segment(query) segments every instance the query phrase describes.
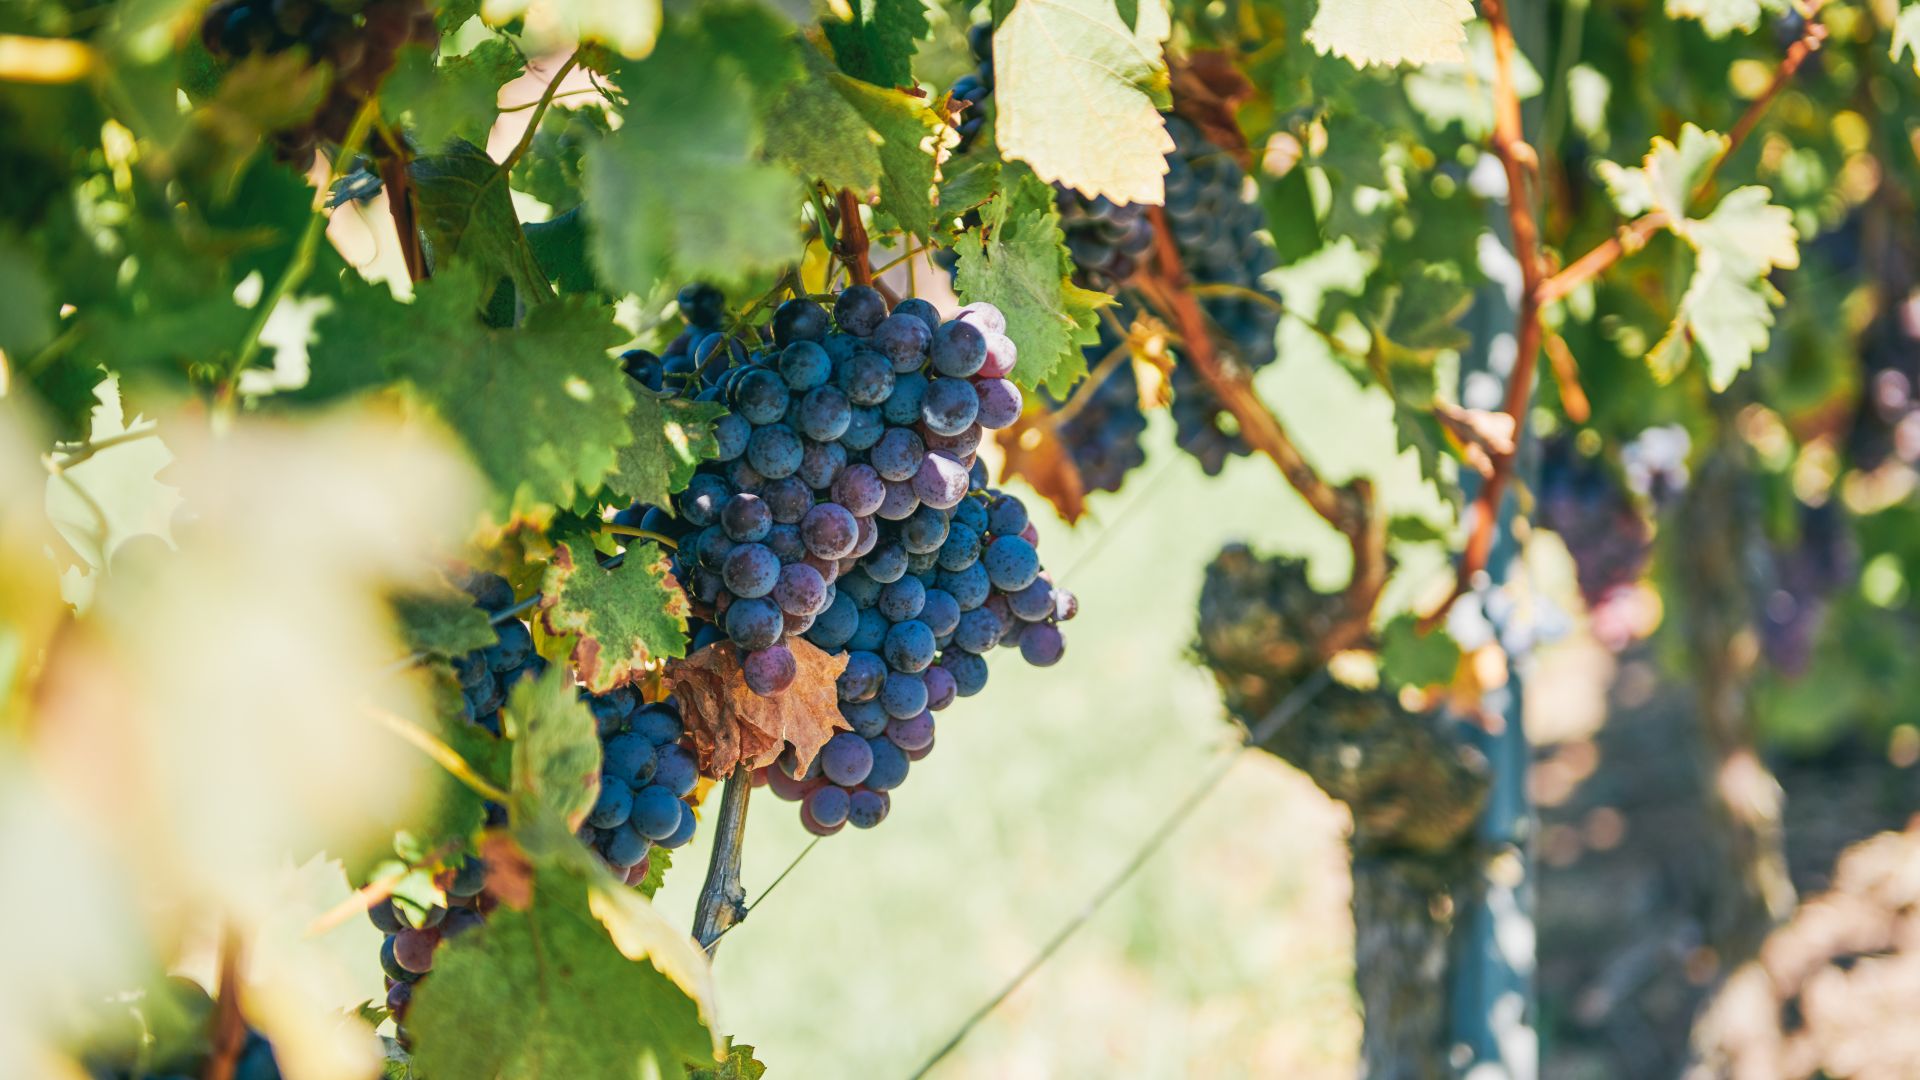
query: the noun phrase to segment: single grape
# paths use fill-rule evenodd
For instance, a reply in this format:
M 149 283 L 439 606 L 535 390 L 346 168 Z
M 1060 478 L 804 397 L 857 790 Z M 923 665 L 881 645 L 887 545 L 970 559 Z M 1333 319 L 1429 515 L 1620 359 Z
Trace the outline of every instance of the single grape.
M 928 454 L 921 459 L 919 468 L 912 479 L 913 490 L 923 505 L 940 510 L 949 509 L 957 505 L 967 495 L 969 483 L 968 470 L 955 460 L 939 454 Z
M 962 307 L 956 314 L 955 318 L 973 324 L 986 333 L 1006 334 L 1007 330 L 1005 315 L 995 305 L 985 302 L 976 302 Z
M 978 377 L 988 379 L 1004 379 L 1014 371 L 1017 365 L 1017 348 L 1012 340 L 1001 333 L 988 333 L 986 337 L 986 359 L 974 374 Z
M 723 582 L 736 598 L 749 599 L 766 596 L 772 591 L 782 572 L 782 566 L 777 555 L 765 545 L 754 543 L 737 544 L 727 556 L 722 570 Z
M 858 627 L 859 609 L 845 593 L 841 593 L 821 612 L 816 616 L 814 624 L 806 633 L 808 640 L 827 652 L 835 652 L 844 647 Z
M 1055 608 L 1052 584 L 1042 578 L 1037 579 L 1021 590 L 1008 594 L 1007 601 L 1012 613 L 1021 620 L 1032 622 L 1044 620 L 1053 616 Z
M 885 357 L 868 349 L 856 353 L 842 365 L 837 365 L 836 383 L 853 404 L 863 406 L 878 406 L 883 404 L 892 392 L 895 376 L 891 362 Z
M 789 388 L 777 372 L 764 368 L 754 368 L 744 371 L 738 380 L 733 383 L 731 398 L 735 411 L 750 423 L 758 426 L 776 423 L 783 417 L 789 406 Z
M 951 672 L 942 664 L 935 664 L 927 669 L 922 675 L 928 691 L 928 710 L 936 712 L 941 711 L 951 704 L 957 697 L 957 681 Z
M 588 823 L 599 828 L 613 828 L 625 823 L 630 816 L 633 793 L 627 782 L 617 776 L 605 776 L 602 781 L 601 788 L 593 808 L 587 818 Z
M 898 580 L 883 587 L 874 607 L 891 622 L 899 623 L 917 617 L 925 605 L 927 590 L 918 578 L 904 576 Z
M 845 828 L 845 822 L 836 825 L 828 826 L 821 823 L 814 818 L 810 810 L 803 804 L 801 808 L 800 818 L 804 828 L 810 833 L 819 837 L 828 837 L 836 834 Z
M 840 592 L 854 602 L 858 608 L 863 610 L 875 605 L 884 583 L 873 576 L 869 567 L 864 566 L 842 576 L 839 583 Z M 886 549 L 884 545 L 863 562 L 870 562 L 880 557 Z M 904 555 L 902 555 L 900 572 L 904 573 Z
M 969 322 L 954 320 L 944 324 L 933 334 L 928 354 L 934 369 L 942 375 L 962 379 L 973 376 L 986 360 L 987 340 L 982 328 Z
M 835 478 L 831 490 L 832 498 L 857 517 L 866 517 L 875 513 L 884 501 L 886 490 L 881 476 L 872 465 L 864 463 L 850 465 Z
M 813 492 L 804 481 L 796 476 L 789 476 L 767 482 L 762 489 L 762 497 L 769 509 L 771 519 L 777 525 L 797 525 L 815 502 Z
M 1057 626 L 1051 623 L 1031 623 L 1020 634 L 1019 648 L 1023 659 L 1031 665 L 1039 667 L 1051 666 L 1059 661 L 1064 653 L 1064 636 Z
M 922 406 L 922 420 L 930 431 L 944 435 L 958 435 L 975 422 L 979 407 L 979 398 L 971 383 L 961 378 L 935 378 L 928 386 Z M 749 454 L 751 460 L 752 449 L 750 441 Z
M 823 558 L 838 559 L 849 555 L 858 543 L 858 525 L 854 517 L 846 508 L 835 503 L 820 503 L 807 512 L 800 525 L 801 535 L 808 551 Z
M 686 796 L 692 792 L 698 777 L 698 768 L 692 753 L 675 743 L 657 748 L 657 763 L 653 781 L 655 785 L 665 786 L 677 796 Z
M 756 470 L 752 466 L 745 458 L 743 449 L 743 456 L 729 465 L 727 479 L 734 490 L 754 493 L 758 494 L 767 482 L 765 477 Z
M 894 316 L 909 315 L 918 319 L 925 325 L 930 335 L 938 328 L 940 321 L 938 311 L 932 303 L 918 297 L 911 297 L 901 301 L 893 310 Z
M 840 438 L 839 442 L 850 451 L 858 452 L 870 449 L 883 434 L 886 426 L 880 408 L 858 407 L 853 410 L 851 422 L 847 430 Z
M 668 836 L 658 842 L 660 847 L 671 850 L 681 847 L 690 842 L 697 828 L 697 820 L 690 806 L 682 802 L 680 810 L 680 820 L 674 831 Z
M 983 438 L 984 430 L 977 421 L 955 435 L 943 435 L 929 431 L 922 436 L 929 452 L 938 453 L 962 464 L 968 471 L 968 487 L 973 486 L 969 462 L 977 463 L 974 457 Z
M 682 803 L 678 795 L 664 786 L 653 784 L 641 789 L 634 794 L 630 823 L 631 829 L 650 840 L 658 841 L 672 835 L 679 826 Z
M 797 674 L 797 664 L 789 648 L 781 643 L 768 648 L 746 653 L 741 661 L 744 680 L 751 691 L 761 696 L 769 697 L 778 695 L 791 685 Z
M 1038 555 L 1031 543 L 1021 537 L 1001 535 L 988 544 L 981 560 L 993 585 L 1004 592 L 1013 592 L 1025 588 L 1036 579 L 1040 568 Z
M 844 333 L 865 337 L 871 334 L 887 316 L 887 305 L 883 296 L 874 288 L 864 285 L 851 285 L 836 298 L 834 309 L 834 321 Z
M 896 426 L 907 426 L 919 423 L 924 396 L 929 382 L 928 378 L 917 370 L 896 375 L 893 391 L 886 401 L 880 407 L 882 416 L 888 424 Z
M 957 627 L 961 613 L 958 603 L 951 594 L 941 588 L 924 589 L 924 601 L 916 617 L 926 624 L 936 637 L 943 637 L 954 632 Z
M 707 528 L 694 536 L 685 550 L 691 550 L 698 565 L 716 572 L 722 572 L 727 559 L 738 545 L 727 534 L 722 526 L 716 525 Z
M 992 611 L 983 606 L 964 612 L 954 632 L 953 644 L 963 650 L 977 654 L 987 653 L 998 644 L 1004 632 L 1002 625 Z
M 815 443 L 810 441 L 806 446 L 801 466 L 794 476 L 814 490 L 825 490 L 829 488 L 848 464 L 848 453 L 840 442 Z
M 857 630 L 847 644 L 850 650 L 878 653 L 884 642 L 886 633 L 891 624 L 875 609 L 869 608 L 861 610 Z
M 901 541 L 909 554 L 911 567 L 911 555 L 928 555 L 927 569 L 935 565 L 934 558 L 947 538 L 950 524 L 946 515 L 932 506 L 922 506 L 907 519 L 900 529 Z
M 838 695 L 841 700 L 855 703 L 871 700 L 878 694 L 887 676 L 885 664 L 877 654 L 867 651 L 850 651 L 847 665 L 837 680 Z
M 825 339 L 829 330 L 829 319 L 827 311 L 812 300 L 796 297 L 783 302 L 776 310 L 772 322 L 772 326 L 775 344 L 785 349 L 795 342 L 815 343 Z
M 847 788 L 833 785 L 825 785 L 814 790 L 806 796 L 803 804 L 805 812 L 818 824 L 827 828 L 833 828 L 847 821 L 850 804 Z
M 604 840 L 600 850 L 610 864 L 623 869 L 639 864 L 645 858 L 650 845 L 650 840 L 636 831 L 631 822 L 612 831 Z
M 868 829 L 875 827 L 886 818 L 890 805 L 890 800 L 884 792 L 861 790 L 853 793 L 849 800 L 848 822 L 857 828 Z
M 402 920 L 391 899 L 385 899 L 368 907 L 368 915 L 373 924 L 385 934 L 396 934 L 408 928 L 406 923 Z
M 725 617 L 725 627 L 729 636 L 736 645 L 745 650 L 765 649 L 776 643 L 785 632 L 781 609 L 773 601 L 763 598 L 746 598 L 735 601 L 727 610 Z
M 792 475 L 799 467 L 804 456 L 804 447 L 798 435 L 784 424 L 774 424 L 755 429 L 749 440 L 745 458 L 752 468 L 768 479 L 777 479 Z
M 725 296 L 717 287 L 707 283 L 694 283 L 681 288 L 677 295 L 677 301 L 683 320 L 691 326 L 707 330 L 718 329 L 725 315 Z
M 397 935 L 390 935 L 384 939 L 380 952 L 380 961 L 383 969 L 388 977 L 400 982 L 411 982 L 420 978 L 420 973 L 411 970 L 399 963 L 395 954 Z
M 779 373 L 792 391 L 803 393 L 827 384 L 832 377 L 833 363 L 825 349 L 810 339 L 786 345 L 779 357 Z
M 887 430 L 871 450 L 869 460 L 882 479 L 896 482 L 909 481 L 918 473 L 925 455 L 925 447 L 921 437 L 910 429 L 895 427 Z
M 937 579 L 938 586 L 952 595 L 963 612 L 975 609 L 985 602 L 991 590 L 991 582 L 985 566 L 977 561 L 959 571 L 941 570 Z
M 677 709 L 670 700 L 649 704 L 640 710 L 633 719 L 631 731 L 645 738 L 657 747 L 677 742 L 683 735 L 681 719 Z
M 862 702 L 841 702 L 839 706 L 841 714 L 851 726 L 853 732 L 865 738 L 881 735 L 890 719 L 877 701 L 870 699 Z
M 797 524 L 783 524 L 774 525 L 763 542 L 766 547 L 773 551 L 783 564 L 798 562 L 805 556 L 807 552 Z
M 973 652 L 950 650 L 943 654 L 939 665 L 951 674 L 955 682 L 958 695 L 962 697 L 972 696 L 984 688 L 988 680 L 989 671 L 985 659 Z
M 908 771 L 908 762 L 901 749 L 883 736 L 868 740 L 873 755 L 873 764 L 864 785 L 875 791 L 887 791 L 898 787 L 906 778 Z
M 831 782 L 844 786 L 851 787 L 864 781 L 873 764 L 873 752 L 867 740 L 852 732 L 840 732 L 831 737 L 820 752 L 822 773 Z
M 799 425 L 801 432 L 811 439 L 821 442 L 831 442 L 840 438 L 852 422 L 852 405 L 845 394 L 833 386 L 822 386 L 807 392 L 799 406 Z
M 976 563 L 980 555 L 982 547 L 980 535 L 973 527 L 960 521 L 957 514 L 949 523 L 947 536 L 938 553 L 939 568 L 948 571 L 962 571 Z
M 889 481 L 883 481 L 885 488 L 885 494 L 881 505 L 875 513 L 884 520 L 895 521 L 905 520 L 919 508 L 919 499 L 909 481 Z
M 904 751 L 924 750 L 932 745 L 934 734 L 934 718 L 931 711 L 924 711 L 914 717 L 904 720 L 891 720 L 885 731 L 886 738 Z
M 893 624 L 883 643 L 883 656 L 894 671 L 911 673 L 923 671 L 932 663 L 936 650 L 935 637 L 925 623 L 914 618 Z
M 990 502 L 988 508 L 988 531 L 995 536 L 1012 536 L 1020 534 L 1030 522 L 1024 503 L 1012 495 L 998 494 Z
M 871 343 L 872 347 L 890 360 L 896 373 L 917 371 L 925 361 L 932 336 L 923 321 L 910 314 L 905 315 L 895 314 L 884 319 L 874 331 Z
M 965 524 L 979 535 L 988 532 L 989 524 L 986 496 L 976 495 L 967 499 L 955 508 L 953 518 L 956 523 Z M 976 489 L 984 487 L 985 476 L 972 477 L 973 485 Z
M 655 744 L 639 730 L 616 736 L 606 742 L 603 754 L 603 772 L 627 784 L 645 783 L 652 777 L 656 766 Z M 678 739 L 678 726 L 676 722 L 674 738 Z
M 773 524 L 771 512 L 766 502 L 758 496 L 750 493 L 740 493 L 731 497 L 723 507 L 721 514 L 721 524 L 729 538 L 738 542 L 756 542 L 763 539 Z
M 1012 425 L 1019 417 L 1023 408 L 1023 397 L 1018 387 L 1005 378 L 981 379 L 974 384 L 979 399 L 978 422 L 984 428 L 998 430 Z
M 924 681 L 916 672 L 892 671 L 886 675 L 876 698 L 890 717 L 897 719 L 910 717 L 925 709 L 928 701 L 928 694 Z
M 771 596 L 785 613 L 795 615 L 817 615 L 827 607 L 827 594 L 828 584 L 818 569 L 803 562 L 785 566 L 779 570 L 777 580 L 771 591 Z

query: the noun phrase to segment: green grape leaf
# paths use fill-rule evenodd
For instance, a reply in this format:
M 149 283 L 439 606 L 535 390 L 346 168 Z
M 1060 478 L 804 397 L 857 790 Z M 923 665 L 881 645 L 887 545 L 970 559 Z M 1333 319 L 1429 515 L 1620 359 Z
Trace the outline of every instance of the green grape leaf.
M 491 278 L 504 277 L 512 281 L 521 298 L 533 305 L 553 297 L 547 277 L 530 250 L 511 201 L 507 173 L 481 149 L 465 141 L 454 141 L 444 152 L 415 159 L 411 167 L 420 224 L 428 239 L 436 270 L 456 256 L 474 265 Z
M 948 214 L 937 202 L 940 164 L 958 141 L 958 134 L 927 99 L 896 90 L 885 89 L 839 75 L 829 75 L 829 80 L 870 127 L 880 163 L 879 209 L 892 216 L 903 229 L 925 240 Z
M 766 1065 L 754 1058 L 755 1048 L 751 1045 L 735 1043 L 730 1045 L 725 1062 L 717 1067 L 689 1067 L 686 1080 L 762 1080 L 767 1070 Z
M 1470 0 L 1321 0 L 1304 37 L 1319 53 L 1339 56 L 1357 67 L 1465 61 L 1466 23 L 1474 17 Z
M 1920 1 L 1904 6 L 1895 20 L 1889 52 L 1889 58 L 1898 62 L 1903 53 L 1911 53 L 1916 74 L 1920 74 Z
M 1396 686 L 1423 687 L 1451 683 L 1461 658 L 1461 651 L 1457 643 L 1443 631 L 1421 632 L 1416 616 L 1405 614 L 1390 621 L 1382 632 L 1381 660 L 1385 679 Z
M 719 403 L 689 401 L 675 397 L 656 397 L 636 391 L 636 402 L 628 417 L 634 440 L 619 450 L 617 469 L 607 482 L 608 489 L 628 499 L 657 506 L 667 506 L 671 494 L 685 489 L 699 463 L 718 454 L 718 444 L 713 432 L 713 422 L 727 412 Z
M 686 656 L 688 601 L 671 575 L 667 557 L 654 543 L 646 542 L 629 545 L 624 560 L 612 570 L 601 567 L 593 549 L 571 541 L 556 548 L 542 591 L 541 617 L 549 632 L 575 636 L 571 659 L 581 679 L 596 693 L 623 683 L 654 660 Z
M 488 37 L 466 54 L 444 58 L 436 63 L 432 49 L 412 44 L 401 49 L 394 69 L 381 88 L 381 101 L 389 116 L 404 117 L 409 131 L 424 147 L 437 148 L 456 138 L 475 144 L 484 144 L 495 121 L 499 89 L 524 71 L 522 57 L 507 41 Z
M 529 249 L 546 276 L 555 282 L 562 292 L 571 293 L 600 294 L 601 289 L 591 261 L 588 222 L 581 206 L 576 206 L 551 220 L 527 224 L 523 227 Z
M 539 200 L 557 212 L 570 211 L 580 205 L 583 158 L 586 148 L 606 135 L 611 129 L 606 110 L 598 107 L 563 108 L 557 105 L 545 113 L 533 140 L 511 171 L 512 186 Z
M 521 679 L 501 711 L 502 733 L 512 743 L 511 788 L 517 814 L 531 813 L 534 806 L 576 828 L 597 799 L 602 752 L 594 716 L 576 692 L 571 674 L 556 664 L 537 680 Z
M 488 329 L 476 315 L 477 280 L 471 270 L 458 267 L 417 285 L 412 304 L 395 303 L 383 285 L 347 284 L 335 309 L 315 322 L 316 341 L 309 347 L 315 394 L 350 392 L 401 380 L 462 439 L 498 494 L 496 509 L 507 516 L 571 504 L 576 494 L 597 488 L 616 466 L 617 449 L 632 437 L 625 418 L 632 402 L 626 378 L 606 351 L 628 337 L 605 309 L 583 298 L 567 297 L 534 308 L 518 330 Z
M 1021 0 L 998 26 L 993 36 L 997 142 L 1004 158 L 1026 162 L 1041 179 L 1064 184 L 1091 196 L 1105 195 L 1116 202 L 1163 202 L 1166 154 L 1175 148 L 1160 111 L 1170 106 L 1168 75 L 1160 46 L 1171 30 L 1165 0 L 1146 0 L 1141 4 L 1135 29 L 1129 29 L 1110 0 Z
M 588 896 L 573 878 L 554 868 L 535 871 L 532 901 L 523 911 L 500 905 L 482 928 L 449 940 L 435 958 L 434 978 L 422 981 L 407 1018 L 418 1068 L 426 1076 L 529 1080 L 633 1080 L 641 1076 L 679 1076 L 685 1061 L 713 1059 L 713 1041 L 702 1023 L 700 1005 L 652 964 L 636 962 L 624 955 L 588 907 Z
M 443 36 L 458 29 L 471 19 L 479 15 L 480 7 L 480 0 L 438 0 L 433 4 L 436 28 Z
M 432 733 L 476 774 L 498 789 L 509 790 L 511 783 L 511 745 L 466 717 L 461 689 L 452 670 L 443 661 L 428 664 L 434 705 Z M 485 799 L 452 773 L 443 769 L 434 773 L 436 783 L 430 816 L 411 820 L 396 836 L 395 851 L 410 862 L 420 862 L 450 843 L 466 844 L 485 823 Z M 492 645 L 497 638 L 490 628 L 484 644 Z M 411 883 L 425 889 L 431 886 L 430 880 Z
M 1665 7 L 1667 16 L 1675 19 L 1686 18 L 1697 19 L 1710 37 L 1719 38 L 1736 31 L 1749 32 L 1757 28 L 1764 13 L 1781 13 L 1790 9 L 1786 0 L 1667 0 Z
M 449 660 L 493 644 L 498 639 L 486 612 L 476 606 L 469 595 L 450 586 L 430 590 L 410 591 L 393 596 L 390 600 L 403 640 L 410 650 Z
M 958 257 L 956 292 L 967 303 L 984 302 L 998 306 L 1007 318 L 1007 333 L 1018 349 L 1018 362 L 1010 378 L 1027 389 L 1043 385 L 1060 396 L 1088 371 L 1082 348 L 1098 341 L 1098 309 L 1114 302 L 1110 296 L 1076 287 L 1070 279 L 1071 266 L 1049 187 L 1023 169 L 1011 177 L 1013 182 L 981 208 L 981 225 L 965 233 L 955 247 Z
M 648 868 L 644 877 L 634 887 L 641 895 L 651 899 L 663 884 L 666 872 L 671 868 L 673 850 L 656 845 L 646 855 Z
M 581 43 L 604 45 L 630 60 L 648 56 L 654 49 L 661 27 L 661 0 L 482 0 L 479 13 L 484 22 L 497 27 L 520 21 L 514 29 L 530 56 L 553 50 L 570 49 Z
M 1260 180 L 1260 200 L 1279 260 L 1284 265 L 1305 258 L 1321 248 L 1325 241 L 1315 209 L 1308 167 L 1297 165 L 1277 180 L 1263 175 Z
M 1678 145 L 1656 135 L 1641 167 L 1624 167 L 1612 162 L 1601 162 L 1596 170 L 1623 214 L 1634 216 L 1658 210 L 1674 220 L 1685 219 L 1691 194 L 1728 148 L 1728 138 L 1689 123 L 1683 126 Z
M 884 87 L 913 87 L 912 58 L 916 52 L 915 41 L 926 38 L 930 30 L 925 0 L 858 0 L 850 6 L 851 20 L 826 20 L 822 28 L 840 69 L 857 79 Z
M 1698 345 L 1706 360 L 1708 381 L 1715 390 L 1725 390 L 1739 373 L 1751 365 L 1754 352 L 1766 348 L 1774 320 L 1771 308 L 1783 300 L 1765 277 L 1775 268 L 1793 268 L 1798 266 L 1797 235 L 1789 209 L 1769 204 L 1769 189 L 1752 185 L 1730 192 L 1705 219 L 1680 221 L 1670 226 L 1695 249 L 1695 270 L 1666 337 L 1651 350 L 1648 358 L 1657 378 L 1670 380 L 1686 362 L 1688 340 Z
M 830 187 L 869 191 L 878 185 L 881 173 L 880 143 L 872 127 L 820 68 L 825 60 L 809 49 L 809 76 L 795 81 L 764 110 L 767 154 L 805 177 L 819 180 Z
M 785 263 L 797 255 L 797 186 L 787 170 L 761 160 L 762 136 L 750 105 L 750 87 L 732 62 L 720 63 L 696 34 L 675 32 L 651 58 L 623 69 L 617 80 L 629 99 L 622 126 L 588 149 L 584 166 L 584 195 L 591 210 L 593 249 L 604 282 L 643 295 L 672 274 L 725 284 Z
M 976 153 L 967 156 L 957 169 L 943 174 L 938 202 L 943 213 L 957 216 L 986 202 L 1001 185 L 1001 163 L 993 157 Z

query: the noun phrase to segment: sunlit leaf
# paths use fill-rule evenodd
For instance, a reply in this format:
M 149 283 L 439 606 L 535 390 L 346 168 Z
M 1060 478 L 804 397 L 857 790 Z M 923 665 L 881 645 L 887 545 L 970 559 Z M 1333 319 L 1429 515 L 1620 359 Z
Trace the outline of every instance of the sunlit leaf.
M 1465 24 L 1474 16 L 1470 0 L 1322 0 L 1304 36 L 1319 52 L 1342 57 L 1356 66 L 1463 62 L 1466 39 Z

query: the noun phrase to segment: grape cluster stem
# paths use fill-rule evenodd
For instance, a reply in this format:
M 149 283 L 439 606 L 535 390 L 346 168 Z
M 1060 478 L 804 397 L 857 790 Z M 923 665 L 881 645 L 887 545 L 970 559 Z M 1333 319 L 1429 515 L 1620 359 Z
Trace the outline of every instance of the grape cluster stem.
M 714 833 L 714 844 L 707 874 L 700 891 L 692 933 L 697 942 L 710 954 L 717 948 L 718 939 L 745 914 L 745 894 L 740 878 L 745 823 L 752 782 L 752 767 L 742 762 L 725 783 Z

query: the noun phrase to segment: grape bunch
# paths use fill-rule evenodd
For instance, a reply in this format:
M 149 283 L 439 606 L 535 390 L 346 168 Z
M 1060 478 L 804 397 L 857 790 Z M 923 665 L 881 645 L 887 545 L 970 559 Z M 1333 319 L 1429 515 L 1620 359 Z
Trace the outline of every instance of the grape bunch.
M 696 648 L 724 636 L 740 649 L 745 682 L 761 696 L 778 695 L 794 680 L 797 665 L 785 642 L 835 615 L 836 580 L 863 566 L 884 584 L 930 568 L 949 535 L 953 512 L 975 485 L 970 471 L 983 429 L 1005 427 L 1021 413 L 1022 393 L 1004 377 L 1015 365 L 1015 351 L 998 310 L 981 304 L 945 322 L 925 300 L 906 300 L 892 312 L 876 289 L 855 285 L 838 295 L 832 312 L 807 298 L 788 300 L 773 315 L 771 342 L 726 335 L 709 316 L 708 290 L 695 286 L 682 297 L 691 328 L 658 365 L 661 379 L 699 380 L 698 399 L 723 401 L 732 411 L 715 424 L 719 450 L 675 500 L 678 540 L 676 571 L 708 626 L 695 633 Z M 664 514 L 642 513 L 641 520 L 669 526 Z M 655 366 L 637 358 L 643 384 Z
M 930 564 L 884 581 L 892 568 L 860 565 L 841 578 L 834 605 L 808 636 L 825 650 L 847 653 L 848 665 L 838 684 L 841 714 L 852 730 L 836 733 L 802 773 L 791 753 L 759 774 L 779 798 L 800 802 L 802 824 L 815 835 L 830 836 L 848 824 L 868 829 L 882 821 L 890 808 L 890 791 L 904 782 L 910 765 L 932 751 L 936 713 L 984 688 L 989 674 L 986 655 L 997 647 L 1018 649 L 1025 662 L 1042 667 L 1058 663 L 1066 646 L 1059 624 L 1077 613 L 1077 599 L 1055 585 L 1038 560 L 1036 530 L 1019 498 L 990 488 L 969 493 L 952 512 L 948 536 Z
M 1127 473 L 1146 462 L 1141 439 L 1148 423 L 1140 405 L 1138 382 L 1131 362 L 1124 359 L 1096 381 L 1083 382 L 1066 401 L 1046 399 L 1056 413 L 1072 400 L 1074 412 L 1056 427 L 1060 438 L 1067 447 L 1087 491 L 1118 491 Z M 1091 368 L 1097 371 L 1102 361 L 1123 344 L 1118 333 L 1103 320 L 1098 344 L 1085 351 Z
M 699 776 L 695 759 L 684 738 L 681 715 L 672 696 L 649 704 L 635 688 L 617 687 L 603 694 L 586 696 L 602 741 L 602 772 L 598 798 L 578 834 L 630 885 L 638 884 L 649 871 L 648 853 L 655 845 L 671 850 L 690 842 L 697 826 L 690 801 Z
M 461 688 L 465 720 L 478 725 L 497 738 L 502 732 L 499 709 L 504 705 L 512 688 L 524 678 L 537 678 L 546 671 L 549 663 L 535 652 L 533 638 L 527 625 L 516 618 L 500 618 L 500 614 L 516 603 L 511 585 L 499 575 L 479 573 L 468 576 L 461 586 L 495 623 L 496 643 L 457 658 L 452 666 Z
M 1601 459 L 1582 455 L 1566 435 L 1542 440 L 1535 515 L 1539 524 L 1561 536 L 1574 560 L 1578 587 L 1590 609 L 1598 609 L 1610 595 L 1637 582 L 1650 559 L 1653 530 L 1619 480 Z
M 997 646 L 1017 647 L 1036 665 L 1058 662 L 1065 645 L 1057 623 L 1071 616 L 1077 602 L 1043 575 L 1036 531 L 1019 499 L 989 490 L 976 453 L 983 431 L 1012 424 L 1022 409 L 1022 394 L 1006 377 L 1017 359 L 1000 311 L 973 304 L 946 321 L 924 300 L 908 299 L 892 307 L 870 286 L 850 286 L 827 307 L 803 297 L 782 303 L 766 330 L 725 329 L 724 297 L 696 284 L 678 297 L 687 328 L 660 356 L 637 351 L 624 358 L 628 373 L 645 385 L 727 404 L 731 412 L 716 422 L 718 456 L 701 467 L 671 508 L 633 506 L 614 518 L 676 540 L 675 571 L 694 603 L 693 649 L 731 640 L 749 690 L 766 697 L 784 693 L 798 671 L 789 644 L 797 634 L 824 651 L 849 658 L 837 688 L 849 730 L 835 736 L 803 779 L 772 768 L 762 775 L 780 791 L 810 793 L 831 785 L 839 795 L 818 795 L 802 816 L 816 832 L 877 824 L 910 759 L 931 749 L 934 712 L 985 686 L 985 653 Z
M 1187 276 L 1194 285 L 1226 285 L 1264 295 L 1261 277 L 1278 265 L 1277 253 L 1262 232 L 1265 226 L 1263 210 L 1249 198 L 1245 174 L 1231 155 L 1210 143 L 1185 119 L 1169 114 L 1166 125 L 1177 146 L 1167 159 L 1165 216 Z M 1198 459 L 1207 475 L 1217 475 L 1229 455 L 1246 455 L 1250 449 L 1234 428 L 1226 408 L 1189 363 L 1175 363 L 1171 378 L 1177 444 Z M 1223 366 L 1251 374 L 1275 360 L 1279 309 L 1250 295 L 1202 294 L 1198 299 Z
M 405 1040 L 404 1023 L 417 983 L 431 971 L 440 944 L 480 926 L 496 901 L 484 891 L 487 867 L 481 859 L 470 855 L 458 868 L 442 873 L 442 884 L 447 904 L 421 908 L 389 898 L 374 904 L 367 910 L 371 921 L 385 935 L 378 954 L 387 984 L 386 1006 Z
M 956 155 L 966 153 L 986 123 L 985 103 L 992 94 L 994 86 L 994 73 L 992 59 L 992 25 L 985 22 L 971 26 L 968 32 L 968 43 L 977 63 L 975 70 L 960 77 L 951 89 L 950 96 L 961 111 L 957 122 L 958 142 L 954 151 Z
M 319 141 L 343 142 L 358 110 L 376 91 L 394 65 L 399 48 L 411 43 L 431 48 L 439 41 L 432 5 L 419 0 L 216 0 L 204 14 L 200 29 L 202 43 L 215 57 L 228 60 L 301 49 L 316 63 L 325 63 L 332 73 L 327 95 L 308 124 L 275 134 L 276 150 L 283 159 L 296 162 L 309 158 Z

